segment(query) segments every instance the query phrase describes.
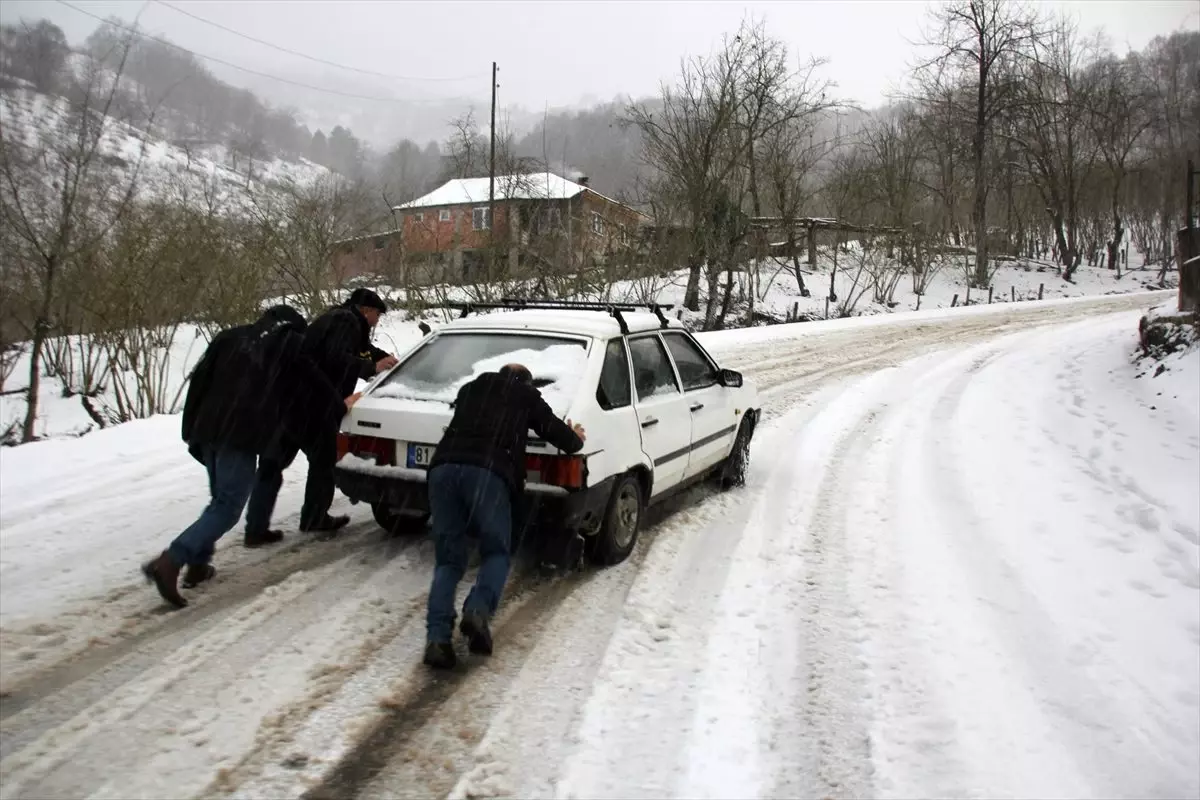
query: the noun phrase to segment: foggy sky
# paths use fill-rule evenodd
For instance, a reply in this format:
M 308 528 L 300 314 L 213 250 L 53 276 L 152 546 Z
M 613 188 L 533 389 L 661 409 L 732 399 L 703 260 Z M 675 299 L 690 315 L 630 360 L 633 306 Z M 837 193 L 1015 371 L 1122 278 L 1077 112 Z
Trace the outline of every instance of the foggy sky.
M 556 2 L 417 2 L 290 0 L 249 2 L 168 0 L 172 5 L 254 37 L 338 63 L 414 80 L 384 80 L 318 65 L 229 34 L 181 14 L 153 0 L 70 0 L 73 4 L 102 17 L 113 14 L 131 22 L 141 10 L 142 28 L 202 54 L 217 56 L 243 66 L 343 91 L 356 86 L 364 94 L 392 93 L 406 99 L 488 96 L 491 60 L 499 62 L 500 103 L 532 109 L 591 104 L 629 95 L 637 97 L 656 93 L 660 80 L 673 78 L 682 56 L 706 54 L 747 15 L 765 19 L 769 33 L 786 41 L 795 55 L 828 58 L 825 74 L 838 84 L 838 95 L 869 107 L 880 105 L 903 77 L 915 54 L 907 40 L 918 41 L 926 21 L 924 0 L 807 0 L 803 2 L 638 2 L 567 0 Z M 1152 37 L 1181 28 L 1200 29 L 1196 0 L 1047 0 L 1045 9 L 1068 8 L 1086 32 L 1103 25 L 1118 53 L 1143 47 Z M 2 0 L 0 21 L 45 17 L 62 27 L 73 44 L 81 41 L 97 25 L 96 21 L 52 0 Z M 214 73 L 238 86 L 251 83 L 234 70 L 209 63 Z M 324 97 L 314 92 L 314 106 Z

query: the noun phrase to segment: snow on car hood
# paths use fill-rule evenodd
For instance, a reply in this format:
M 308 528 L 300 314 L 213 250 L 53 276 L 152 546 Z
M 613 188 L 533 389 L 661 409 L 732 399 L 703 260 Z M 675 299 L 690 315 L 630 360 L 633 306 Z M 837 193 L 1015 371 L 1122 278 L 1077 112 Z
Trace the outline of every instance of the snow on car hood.
M 469 374 L 449 384 L 435 384 L 409 380 L 401 373 L 370 393 L 372 397 L 393 399 L 423 403 L 452 403 L 463 385 L 485 373 L 498 371 L 504 366 L 511 363 L 523 364 L 529 369 L 540 392 L 550 407 L 560 416 L 567 412 L 587 363 L 587 349 L 575 344 L 551 346 L 543 349 L 524 349 L 511 351 L 475 362 Z

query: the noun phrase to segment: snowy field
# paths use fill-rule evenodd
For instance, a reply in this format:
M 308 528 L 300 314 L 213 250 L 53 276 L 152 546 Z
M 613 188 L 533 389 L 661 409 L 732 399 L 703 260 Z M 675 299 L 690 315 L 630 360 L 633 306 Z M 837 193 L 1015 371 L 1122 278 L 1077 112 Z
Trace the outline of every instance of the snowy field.
M 702 335 L 721 360 L 755 379 L 766 407 L 746 488 L 724 494 L 691 493 L 654 514 L 633 556 L 621 566 L 554 579 L 515 575 L 496 625 L 497 654 L 449 676 L 431 675 L 419 664 L 432 551 L 429 541 L 385 540 L 365 509 L 338 501 L 354 518 L 344 537 L 320 543 L 294 532 L 275 549 L 244 550 L 237 530 L 220 543 L 217 580 L 190 592 L 191 606 L 169 614 L 137 573 L 138 562 L 160 550 L 205 504 L 204 477 L 178 440 L 178 417 L 159 417 L 72 439 L 52 440 L 0 451 L 0 794 L 4 797 L 487 797 L 1198 797 L 1200 791 L 1200 351 L 1175 354 L 1164 366 L 1135 361 L 1137 319 L 1161 294 L 914 313 Z M 300 462 L 288 472 L 277 512 L 286 530 L 294 530 L 305 473 Z

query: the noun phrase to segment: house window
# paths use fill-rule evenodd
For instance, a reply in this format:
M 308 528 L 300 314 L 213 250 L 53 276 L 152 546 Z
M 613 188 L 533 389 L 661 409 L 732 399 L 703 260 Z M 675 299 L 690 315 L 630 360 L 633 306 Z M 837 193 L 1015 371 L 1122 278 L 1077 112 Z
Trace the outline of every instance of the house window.
M 374 249 L 378 250 L 380 249 L 384 249 L 386 242 L 385 237 L 376 237 L 374 240 Z
M 489 207 L 480 207 L 473 209 L 472 224 L 474 230 L 485 230 L 491 228 L 491 216 Z
M 620 244 L 623 246 L 628 246 L 630 239 L 628 230 L 622 227 L 620 230 L 619 237 Z
M 451 210 L 447 209 L 443 209 L 439 211 L 439 222 L 447 222 L 451 221 L 452 215 Z
M 597 213 L 593 213 L 591 224 L 591 232 L 597 235 L 603 235 L 604 231 L 604 219 Z
M 423 213 L 416 213 L 412 216 L 415 223 L 423 223 L 424 217 Z

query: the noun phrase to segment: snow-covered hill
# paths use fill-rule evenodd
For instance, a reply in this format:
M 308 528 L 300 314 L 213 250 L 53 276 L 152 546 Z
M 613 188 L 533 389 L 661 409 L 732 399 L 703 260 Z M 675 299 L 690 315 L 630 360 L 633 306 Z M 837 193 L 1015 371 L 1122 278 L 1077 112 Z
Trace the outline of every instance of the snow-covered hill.
M 100 149 L 101 161 L 125 180 L 137 172 L 138 198 L 184 198 L 196 203 L 207 197 L 214 199 L 220 212 L 232 212 L 243 208 L 248 194 L 290 185 L 305 185 L 332 174 L 328 169 L 305 159 L 291 161 L 278 158 L 254 161 L 238 156 L 221 142 L 170 142 L 157 137 L 154 130 L 142 130 L 115 119 L 106 122 Z M 4 136 L 31 146 L 62 146 L 75 128 L 69 104 L 65 98 L 38 93 L 28 89 L 11 89 L 0 92 L 0 123 L 4 128 Z

